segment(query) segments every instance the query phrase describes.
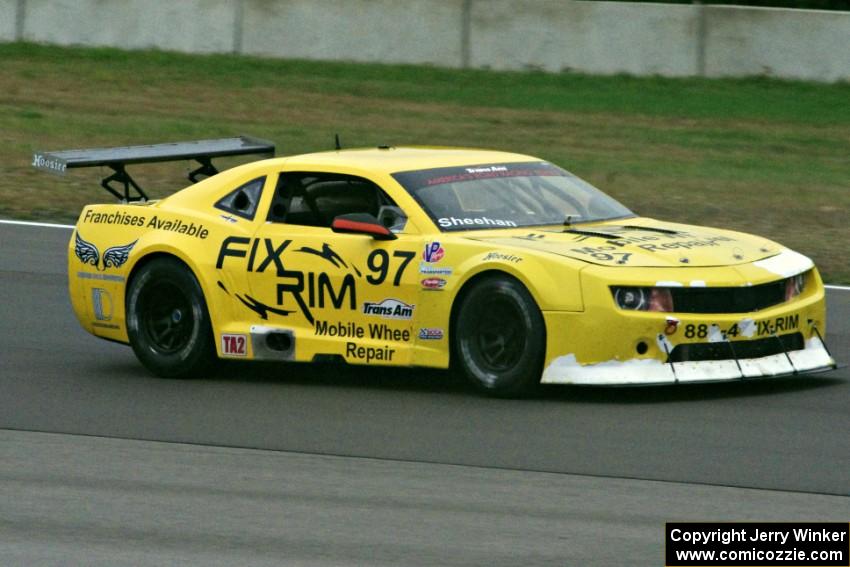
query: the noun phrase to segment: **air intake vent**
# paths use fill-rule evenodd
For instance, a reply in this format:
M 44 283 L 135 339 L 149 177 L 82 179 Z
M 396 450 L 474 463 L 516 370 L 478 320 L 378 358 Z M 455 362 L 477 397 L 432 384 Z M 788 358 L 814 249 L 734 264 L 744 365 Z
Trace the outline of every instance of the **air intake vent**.
M 758 358 L 803 349 L 805 345 L 802 333 L 794 333 L 777 337 L 771 337 L 753 340 L 729 342 L 701 343 L 681 344 L 675 347 L 669 356 L 668 362 L 709 361 Z
M 682 313 L 745 313 L 757 311 L 776 305 L 785 301 L 785 279 L 775 282 L 747 287 L 669 288 L 673 299 L 674 311 Z
M 295 338 L 293 330 L 255 325 L 250 329 L 254 358 L 260 360 L 293 360 L 295 351 Z

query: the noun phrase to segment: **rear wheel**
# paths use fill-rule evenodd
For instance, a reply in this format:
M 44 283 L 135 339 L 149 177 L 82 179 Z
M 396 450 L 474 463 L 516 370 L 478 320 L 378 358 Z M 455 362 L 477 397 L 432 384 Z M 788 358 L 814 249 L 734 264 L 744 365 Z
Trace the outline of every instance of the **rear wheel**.
M 455 359 L 465 374 L 478 388 L 491 395 L 507 397 L 528 393 L 540 380 L 545 349 L 545 324 L 539 309 L 530 294 L 520 282 L 507 276 L 493 276 L 476 283 L 462 298 L 453 332 L 453 343 Z
M 190 378 L 196 376 L 208 368 L 215 356 L 211 324 L 200 285 L 188 268 L 176 259 L 168 258 L 157 258 L 144 265 L 131 280 L 127 296 L 127 326 L 130 343 L 136 355 L 145 367 L 158 376 L 169 378 Z

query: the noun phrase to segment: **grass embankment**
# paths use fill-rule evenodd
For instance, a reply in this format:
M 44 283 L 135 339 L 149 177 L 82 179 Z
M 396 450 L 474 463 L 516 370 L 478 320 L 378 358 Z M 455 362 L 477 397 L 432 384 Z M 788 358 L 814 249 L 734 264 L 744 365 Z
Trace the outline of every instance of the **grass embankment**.
M 276 141 L 279 155 L 331 149 L 336 131 L 346 146 L 422 144 L 487 147 L 534 154 L 564 166 L 602 188 L 639 213 L 671 220 L 732 228 L 766 235 L 815 258 L 828 281 L 850 283 L 848 211 L 850 207 L 850 86 L 762 80 L 723 80 L 604 77 L 444 70 L 418 67 L 284 61 L 230 56 L 198 56 L 99 49 L 70 49 L 11 44 L 0 46 L 0 216 L 61 221 L 73 220 L 85 203 L 109 199 L 98 186 L 101 171 L 80 169 L 61 179 L 30 168 L 32 151 L 161 142 L 249 133 Z M 189 165 L 138 166 L 130 171 L 152 196 L 162 196 L 184 185 L 181 174 Z

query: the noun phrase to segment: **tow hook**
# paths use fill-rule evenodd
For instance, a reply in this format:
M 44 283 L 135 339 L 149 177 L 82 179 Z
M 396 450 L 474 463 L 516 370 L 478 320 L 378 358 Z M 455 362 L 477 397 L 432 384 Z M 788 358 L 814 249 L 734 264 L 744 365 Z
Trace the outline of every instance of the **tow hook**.
M 666 324 L 664 332 L 667 336 L 675 334 L 678 329 L 678 326 L 680 322 L 678 318 L 668 317 L 666 320 Z

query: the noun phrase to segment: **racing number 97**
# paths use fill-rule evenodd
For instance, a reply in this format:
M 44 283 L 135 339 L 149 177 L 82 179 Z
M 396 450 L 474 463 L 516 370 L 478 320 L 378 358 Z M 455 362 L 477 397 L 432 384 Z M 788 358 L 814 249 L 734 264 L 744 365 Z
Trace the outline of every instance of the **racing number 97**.
M 382 249 L 376 249 L 367 257 L 367 265 L 372 274 L 368 274 L 366 279 L 370 284 L 379 285 L 385 281 L 389 273 L 391 260 L 387 251 Z M 411 260 L 415 257 L 415 253 L 411 251 L 393 251 L 393 258 L 401 258 L 401 262 L 396 270 L 393 282 L 393 286 L 399 286 L 404 271 Z

